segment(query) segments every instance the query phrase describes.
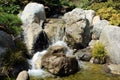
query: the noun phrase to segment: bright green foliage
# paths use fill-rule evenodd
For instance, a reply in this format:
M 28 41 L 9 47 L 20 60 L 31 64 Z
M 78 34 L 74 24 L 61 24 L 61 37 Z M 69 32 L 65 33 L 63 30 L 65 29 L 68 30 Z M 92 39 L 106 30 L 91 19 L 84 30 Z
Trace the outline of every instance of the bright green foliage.
M 120 13 L 116 10 L 111 7 L 107 8 L 102 8 L 97 11 L 97 14 L 101 16 L 102 19 L 106 19 L 106 20 L 110 21 L 111 24 L 114 25 L 120 26 Z
M 79 0 L 79 4 L 78 7 L 86 9 L 88 6 L 92 4 L 94 0 Z
M 93 49 L 92 50 L 92 56 L 96 58 L 101 58 L 105 57 L 107 53 L 106 54 L 105 46 L 100 42 L 96 42 L 94 45 Z
M 120 26 L 120 13 L 116 14 L 112 14 L 112 15 L 109 20 L 112 25 L 116 25 Z
M 20 19 L 19 20 L 18 16 L 11 14 L 4 13 L 0 13 L 0 25 L 4 27 L 7 31 L 15 36 L 19 35 L 21 33 L 22 29 L 20 26 L 22 23 Z
M 95 10 L 97 15 L 101 15 L 99 16 L 103 19 L 107 19 L 106 20 L 110 21 L 111 24 L 114 25 L 120 26 L 120 1 L 110 0 L 106 1 L 108 2 L 94 3 L 91 4 L 91 5 L 87 7 L 87 9 L 91 9 Z
M 20 4 L 18 1 L 19 0 L 0 0 L 0 8 L 2 8 L 2 12 L 10 13 L 13 14 L 14 13 L 15 14 L 19 13 L 20 7 L 19 3 Z

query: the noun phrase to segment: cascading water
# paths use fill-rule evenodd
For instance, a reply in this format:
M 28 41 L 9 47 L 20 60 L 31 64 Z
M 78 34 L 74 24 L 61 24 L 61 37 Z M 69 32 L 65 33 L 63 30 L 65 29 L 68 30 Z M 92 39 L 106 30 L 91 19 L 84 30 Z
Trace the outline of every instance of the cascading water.
M 36 52 L 31 60 L 29 60 L 29 64 L 31 65 L 31 69 L 28 70 L 29 75 L 31 76 L 42 77 L 43 78 L 47 76 L 51 76 L 51 74 L 47 72 L 42 69 L 41 68 L 40 64 L 41 66 L 41 60 L 43 56 L 47 51 L 48 50 L 45 50 L 41 52 Z M 65 51 L 66 55 L 71 55 L 72 53 L 70 49 L 64 41 L 64 30 L 65 32 L 64 28 L 59 28 L 58 26 L 57 31 L 57 33 L 52 40 L 52 45 L 49 46 L 65 46 L 67 50 L 66 49 L 66 53 Z M 36 63 L 39 58 L 39 64 L 36 64 Z
M 58 41 L 64 41 L 65 32 L 65 28 L 63 27 L 58 26 L 56 30 L 56 34 L 55 35 L 52 39 L 52 44 L 56 43 Z
M 42 69 L 40 68 L 36 68 L 36 64 L 35 63 L 38 58 L 40 58 L 41 60 L 42 56 L 46 53 L 46 50 L 45 50 L 41 52 L 36 52 L 31 60 L 28 61 L 31 66 L 31 69 L 28 70 L 28 72 L 30 76 L 34 76 L 43 78 L 47 76 L 50 76 L 50 74 Z

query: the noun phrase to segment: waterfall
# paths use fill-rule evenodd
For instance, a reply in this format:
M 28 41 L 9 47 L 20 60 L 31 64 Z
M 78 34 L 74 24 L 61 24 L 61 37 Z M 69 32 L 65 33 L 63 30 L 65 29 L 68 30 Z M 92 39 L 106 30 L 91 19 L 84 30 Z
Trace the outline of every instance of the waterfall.
M 31 60 L 28 61 L 31 66 L 31 69 L 28 70 L 28 72 L 30 76 L 34 76 L 43 78 L 47 76 L 51 76 L 51 74 L 47 72 L 40 68 L 40 64 L 41 64 L 40 62 L 39 67 L 36 63 L 37 59 L 39 59 L 41 63 L 41 60 L 43 56 L 47 51 L 48 50 L 45 50 L 41 52 L 36 52 Z M 65 53 L 66 53 L 66 57 L 68 55 L 72 55 L 72 51 L 70 49 L 64 41 L 57 41 L 57 42 L 51 45 L 52 46 L 63 46 L 67 48 L 65 49 L 67 49 Z
M 52 39 L 52 44 L 56 43 L 58 41 L 64 41 L 65 32 L 65 28 L 63 27 L 57 26 L 56 33 L 54 37 Z
M 47 76 L 51 76 L 51 74 L 47 72 L 42 69 L 41 68 L 40 64 L 41 66 L 41 60 L 43 56 L 47 51 L 48 50 L 44 50 L 40 52 L 36 52 L 31 60 L 29 60 L 29 64 L 31 65 L 31 69 L 28 70 L 29 75 L 32 76 L 37 76 L 38 78 L 38 76 L 43 78 Z M 67 48 L 65 49 L 67 49 L 65 53 L 66 53 L 66 57 L 68 55 L 72 55 L 72 52 L 65 42 L 64 42 L 65 28 L 63 27 L 58 26 L 56 29 L 56 33 L 54 37 L 52 39 L 52 44 L 48 46 L 50 47 L 51 46 L 63 46 Z M 40 39 L 39 38 L 37 42 L 41 43 L 40 40 L 41 39 L 44 38 L 40 36 Z M 36 64 L 36 63 L 39 58 L 39 64 Z M 37 46 L 37 43 L 36 44 Z
M 34 76 L 38 77 L 43 78 L 47 76 L 48 76 L 52 75 L 40 68 L 36 68 L 37 65 L 35 63 L 38 58 L 42 59 L 42 57 L 46 52 L 46 50 L 45 50 L 41 52 L 36 52 L 31 60 L 28 60 L 29 64 L 31 65 L 31 69 L 28 70 L 28 72 L 30 76 Z

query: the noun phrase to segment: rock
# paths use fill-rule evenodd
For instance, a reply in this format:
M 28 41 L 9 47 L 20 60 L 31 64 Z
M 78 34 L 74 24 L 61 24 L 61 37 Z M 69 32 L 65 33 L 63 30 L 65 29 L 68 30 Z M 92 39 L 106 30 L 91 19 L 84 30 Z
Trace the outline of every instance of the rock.
M 14 49 L 15 48 L 15 44 L 14 41 L 13 41 L 11 36 L 5 32 L 0 30 L 0 55 L 8 49 Z
M 90 50 L 90 48 L 86 48 L 81 50 L 80 50 L 75 53 L 76 58 L 79 60 L 86 61 L 90 61 L 90 60 L 92 56 Z
M 109 25 L 109 22 L 105 20 L 100 20 L 100 21 L 93 25 L 92 38 L 92 40 L 100 39 L 99 38 L 102 31 L 105 27 L 105 26 Z
M 120 64 L 111 64 L 107 65 L 107 66 L 110 71 L 110 73 L 118 75 L 120 75 Z
M 89 22 L 89 21 L 91 17 L 89 19 L 88 14 L 87 14 L 86 15 L 84 10 L 79 8 L 76 8 L 70 12 L 66 13 L 63 17 L 63 19 L 66 23 L 67 24 L 65 28 L 65 40 L 70 47 L 78 49 L 78 48 L 82 48 L 87 46 L 91 38 L 90 28 L 90 24 L 88 24 L 92 22 Z M 89 11 L 87 12 L 86 10 L 86 13 L 90 13 L 89 12 Z M 89 20 L 86 19 L 88 18 Z
M 31 24 L 24 26 L 26 25 L 22 26 L 22 27 L 24 31 L 23 32 L 24 37 L 24 41 L 28 49 L 29 53 L 31 53 L 34 47 L 34 45 L 36 42 L 40 34 L 41 32 L 42 34 L 42 29 L 37 23 L 33 23 Z M 39 46 L 41 46 L 40 44 Z
M 104 57 L 102 58 L 95 58 L 93 59 L 93 63 L 98 64 L 105 64 L 106 62 L 106 58 L 108 57 Z
M 90 61 L 91 57 L 92 57 L 91 54 L 86 54 L 82 55 L 82 57 L 80 59 L 80 60 L 85 61 Z
M 100 37 L 100 43 L 101 41 L 104 45 L 107 51 L 108 55 L 109 56 L 111 61 L 113 62 L 111 63 L 115 63 L 120 64 L 120 52 L 119 54 L 120 50 L 120 45 L 119 47 L 120 43 L 120 27 L 114 26 L 108 25 L 110 26 L 106 26 L 102 31 Z
M 66 51 L 65 47 L 61 46 L 54 46 L 50 48 L 49 48 L 45 55 L 43 56 L 42 61 L 42 67 L 46 69 L 51 73 L 55 75 L 62 76 L 63 76 L 67 75 L 72 74 L 78 71 L 78 63 L 75 57 L 68 57 L 64 54 L 67 54 L 65 53 Z
M 16 80 L 30 80 L 29 77 L 29 73 L 28 75 L 27 71 L 21 71 L 18 75 Z
M 93 16 L 92 25 L 93 25 L 97 24 L 100 20 L 100 16 L 95 16 L 94 18 Z
M 28 3 L 25 7 L 23 11 L 20 16 L 21 20 L 22 20 L 23 24 L 27 24 L 36 23 L 40 24 L 41 27 L 42 25 L 42 24 L 46 18 L 45 13 L 44 6 L 42 4 L 34 3 Z
M 83 46 L 82 41 L 83 43 L 83 37 L 82 36 L 84 32 L 84 28 L 81 28 L 86 26 L 86 21 L 80 21 L 82 22 L 78 22 L 74 24 L 73 24 L 70 26 L 66 27 L 65 32 L 65 40 L 67 43 L 71 48 L 76 48 L 76 49 L 84 47 Z
M 63 19 L 67 24 L 72 24 L 78 21 L 86 19 L 85 18 L 85 11 L 84 10 L 79 8 L 76 8 L 74 9 L 70 12 L 64 14 Z
M 91 10 L 85 10 L 86 18 L 89 22 L 89 25 L 92 26 L 93 19 L 95 15 L 95 11 Z

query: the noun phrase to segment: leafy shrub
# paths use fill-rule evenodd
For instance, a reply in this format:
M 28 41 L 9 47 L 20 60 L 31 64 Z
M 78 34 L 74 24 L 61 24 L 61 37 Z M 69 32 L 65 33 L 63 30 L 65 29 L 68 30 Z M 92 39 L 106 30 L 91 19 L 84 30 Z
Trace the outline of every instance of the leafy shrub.
M 109 0 L 106 2 L 96 3 L 92 3 L 91 5 L 87 7 L 87 9 L 91 9 L 95 10 L 97 15 L 101 15 L 99 16 L 103 19 L 107 19 L 106 20 L 110 21 L 111 24 L 114 25 L 120 26 L 120 21 L 119 20 L 120 16 L 119 18 L 120 12 L 120 1 Z
M 116 14 L 112 14 L 112 15 L 109 20 L 112 25 L 116 25 L 120 26 L 120 13 Z
M 120 19 L 119 21 L 120 17 L 120 13 L 116 10 L 112 8 L 114 7 L 110 7 L 108 8 L 102 8 L 97 11 L 97 14 L 101 16 L 102 19 L 106 19 L 106 20 L 110 21 L 111 24 L 114 25 L 120 26 Z
M 0 13 L 0 25 L 3 26 L 4 26 L 4 27 L 9 33 L 14 35 L 15 36 L 19 35 L 20 33 L 21 35 L 22 29 L 20 26 L 22 23 L 21 21 L 16 15 L 4 13 Z
M 80 4 L 76 7 L 79 7 L 85 9 L 90 5 L 92 4 L 94 0 L 79 0 L 78 4 L 79 3 Z
M 105 47 L 102 43 L 98 41 L 98 42 L 95 43 L 93 48 L 92 51 L 92 56 L 96 58 L 101 58 L 105 57 L 107 53 L 106 52 Z
M 20 4 L 19 2 L 18 4 L 18 0 L 0 0 L 0 7 L 1 7 L 3 11 L 2 12 L 10 13 L 11 14 L 15 14 L 19 13 L 20 7 L 19 3 Z

